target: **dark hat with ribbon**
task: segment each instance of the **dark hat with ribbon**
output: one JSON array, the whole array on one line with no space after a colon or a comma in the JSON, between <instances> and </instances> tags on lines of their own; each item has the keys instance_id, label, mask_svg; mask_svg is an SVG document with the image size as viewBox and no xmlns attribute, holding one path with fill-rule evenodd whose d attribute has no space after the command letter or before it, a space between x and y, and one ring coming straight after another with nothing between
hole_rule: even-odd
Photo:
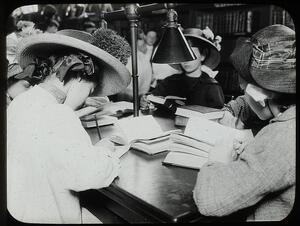
<instances>
[{"instance_id":1,"label":"dark hat with ribbon","mask_svg":"<svg viewBox=\"0 0 300 226\"><path fill-rule=\"evenodd\" d=\"M295 31L283 25L272 25L262 29L257 32L249 39L239 39L234 50L230 57L235 68L243 79L250 83L253 83L268 90L283 93L296 93L296 48Z\"/></svg>"},{"instance_id":2,"label":"dark hat with ribbon","mask_svg":"<svg viewBox=\"0 0 300 226\"><path fill-rule=\"evenodd\" d=\"M115 94L126 88L129 84L131 79L130 73L125 66L130 55L130 47L127 41L112 30L99 28L93 35L86 32L71 29L63 30L53 34L46 33L31 36L23 39L19 42L17 58L22 69L24 69L38 58L47 58L58 53L71 52L79 52L91 56L95 64L97 65L101 72L95 75L100 77L99 82L92 95L101 96L106 96Z\"/></svg>"},{"instance_id":3,"label":"dark hat with ribbon","mask_svg":"<svg viewBox=\"0 0 300 226\"><path fill-rule=\"evenodd\" d=\"M214 35L212 31L207 27L206 28L202 30L198 28L187 28L182 31L183 34L188 41L190 40L193 46L199 48L201 53L201 49L204 47L209 49L208 54L205 58L205 60L201 64L205 65L211 69L215 69L218 65L220 62L220 53L221 45L220 47L221 37L219 36L214 37ZM179 64L171 64L169 65L178 70L182 70Z\"/></svg>"}]
</instances>

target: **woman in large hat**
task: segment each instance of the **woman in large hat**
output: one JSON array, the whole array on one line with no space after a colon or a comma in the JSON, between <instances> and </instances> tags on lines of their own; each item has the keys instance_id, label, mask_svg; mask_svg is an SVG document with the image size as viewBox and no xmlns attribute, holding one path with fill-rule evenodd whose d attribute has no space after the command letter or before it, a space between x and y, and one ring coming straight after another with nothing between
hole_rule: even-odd
<instances>
[{"instance_id":1,"label":"woman in large hat","mask_svg":"<svg viewBox=\"0 0 300 226\"><path fill-rule=\"evenodd\" d=\"M201 213L210 216L225 216L248 207L247 220L267 221L275 221L282 220L287 217L293 208L295 196L295 164L296 142L296 48L295 31L283 25L272 25L258 31L251 38L239 43L232 54L231 58L234 66L238 71L245 90L244 101L238 102L232 112L236 116L236 109L241 112L250 109L262 120L269 120L269 124L260 130L253 139L247 143L238 143L233 151L232 160L228 163L221 163L213 156L222 150L223 143L211 150L210 155L211 162L201 168L194 190L194 199Z\"/></svg>"},{"instance_id":2,"label":"woman in large hat","mask_svg":"<svg viewBox=\"0 0 300 226\"><path fill-rule=\"evenodd\" d=\"M171 75L160 82L150 93L155 96L177 96L186 98L186 105L199 105L217 108L222 108L224 103L224 96L222 88L214 78L218 72L211 71L216 68L220 61L220 48L219 41L220 43L219 35L215 38L211 30L208 27L203 30L196 28L188 28L183 30L183 34L186 38L197 58L196 60L181 63L178 65L170 65L184 73ZM142 96L141 101L141 107L146 108L148 103L146 96Z\"/></svg>"},{"instance_id":3,"label":"woman in large hat","mask_svg":"<svg viewBox=\"0 0 300 226\"><path fill-rule=\"evenodd\" d=\"M23 70L22 78L30 78L33 88L20 94L12 101L7 110L7 200L9 213L19 221L30 223L82 223L81 209L77 192L94 188L107 187L118 174L119 161L112 153L113 147L112 143L102 140L94 146L74 111L82 106L89 95L106 96L114 94L127 87L130 82L130 74L125 65L130 54L130 46L125 40L110 29L99 29L92 35L82 31L70 30L64 30L54 34L41 34L25 38L18 44L18 62Z\"/></svg>"}]
</instances>

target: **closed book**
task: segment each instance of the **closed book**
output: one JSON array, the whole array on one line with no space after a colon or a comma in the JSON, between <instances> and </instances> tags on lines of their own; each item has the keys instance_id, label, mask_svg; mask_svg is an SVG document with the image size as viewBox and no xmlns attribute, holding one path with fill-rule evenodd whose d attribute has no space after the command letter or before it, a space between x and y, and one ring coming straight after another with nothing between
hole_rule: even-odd
<instances>
[{"instance_id":1,"label":"closed book","mask_svg":"<svg viewBox=\"0 0 300 226\"><path fill-rule=\"evenodd\" d=\"M210 153L209 152L210 150L213 146L209 144L197 139L190 136L186 135L182 133L172 133L170 136L170 140L174 142L173 143L177 145L178 144L183 144L183 145L191 147L199 150L202 152Z\"/></svg>"},{"instance_id":2,"label":"closed book","mask_svg":"<svg viewBox=\"0 0 300 226\"><path fill-rule=\"evenodd\" d=\"M205 157L207 158L209 154L208 152L204 151L201 150L187 145L174 142L169 145L168 150L174 152L180 152L188 154L197 155L195 156Z\"/></svg>"},{"instance_id":3,"label":"closed book","mask_svg":"<svg viewBox=\"0 0 300 226\"><path fill-rule=\"evenodd\" d=\"M96 119L88 120L82 120L81 118L81 122L84 128L87 128L96 127L98 123L98 126L112 125L113 124L116 122L117 122L118 118L113 116L104 115L102 116L97 116L97 121L96 123Z\"/></svg>"},{"instance_id":4,"label":"closed book","mask_svg":"<svg viewBox=\"0 0 300 226\"><path fill-rule=\"evenodd\" d=\"M219 109L213 108L197 105L185 105L187 106L183 106L177 107L175 114L176 115L177 115L189 118L192 117L203 117L207 119L218 119L223 117L224 113L225 112Z\"/></svg>"},{"instance_id":5,"label":"closed book","mask_svg":"<svg viewBox=\"0 0 300 226\"><path fill-rule=\"evenodd\" d=\"M150 155L152 155L167 151L169 151L171 142L170 143L169 137L167 137L164 139L158 140L151 143L149 143L141 141L137 141L132 144L131 147L132 148L136 150L144 152Z\"/></svg>"},{"instance_id":6,"label":"closed book","mask_svg":"<svg viewBox=\"0 0 300 226\"><path fill-rule=\"evenodd\" d=\"M162 163L162 164L166 165L170 165L187 168L198 170L207 162L208 158L190 154L185 153L181 152L169 152L166 156Z\"/></svg>"}]
</instances>

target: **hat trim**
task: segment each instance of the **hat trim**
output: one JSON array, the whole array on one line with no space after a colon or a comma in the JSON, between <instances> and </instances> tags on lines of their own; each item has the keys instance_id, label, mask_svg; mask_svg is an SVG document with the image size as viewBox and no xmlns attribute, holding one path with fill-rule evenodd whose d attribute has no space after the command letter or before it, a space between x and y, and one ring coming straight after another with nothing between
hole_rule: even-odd
<instances>
[{"instance_id":1,"label":"hat trim","mask_svg":"<svg viewBox=\"0 0 300 226\"><path fill-rule=\"evenodd\" d=\"M119 77L121 81L119 83L124 84L124 87L119 87L111 91L114 93L107 92L104 94L100 93L97 95L112 95L118 92L127 87L130 83L131 78L130 73L124 65L116 58L110 54L96 46L87 42L69 36L57 34L39 34L26 38L22 39L18 44L18 49L17 58L22 68L27 67L25 66L29 63L24 61L21 57L24 53L30 51L32 47L42 45L51 44L59 46L60 45L76 49L84 52L94 57L101 62L106 64L115 71L115 72Z\"/></svg>"}]
</instances>

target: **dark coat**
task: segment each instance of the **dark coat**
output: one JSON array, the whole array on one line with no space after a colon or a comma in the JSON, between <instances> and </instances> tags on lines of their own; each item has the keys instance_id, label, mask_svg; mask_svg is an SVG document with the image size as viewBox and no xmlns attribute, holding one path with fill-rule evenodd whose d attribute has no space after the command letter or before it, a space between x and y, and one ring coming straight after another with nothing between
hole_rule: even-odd
<instances>
[{"instance_id":1,"label":"dark coat","mask_svg":"<svg viewBox=\"0 0 300 226\"><path fill-rule=\"evenodd\" d=\"M208 76L206 73L202 72L202 74L200 77L196 78L189 77L184 74L175 74L166 78L160 82L158 84L151 92L154 96L178 96L187 98L186 105L199 105L216 108L222 108L224 104L224 96L222 88L218 82L214 79Z\"/></svg>"}]
</instances>

